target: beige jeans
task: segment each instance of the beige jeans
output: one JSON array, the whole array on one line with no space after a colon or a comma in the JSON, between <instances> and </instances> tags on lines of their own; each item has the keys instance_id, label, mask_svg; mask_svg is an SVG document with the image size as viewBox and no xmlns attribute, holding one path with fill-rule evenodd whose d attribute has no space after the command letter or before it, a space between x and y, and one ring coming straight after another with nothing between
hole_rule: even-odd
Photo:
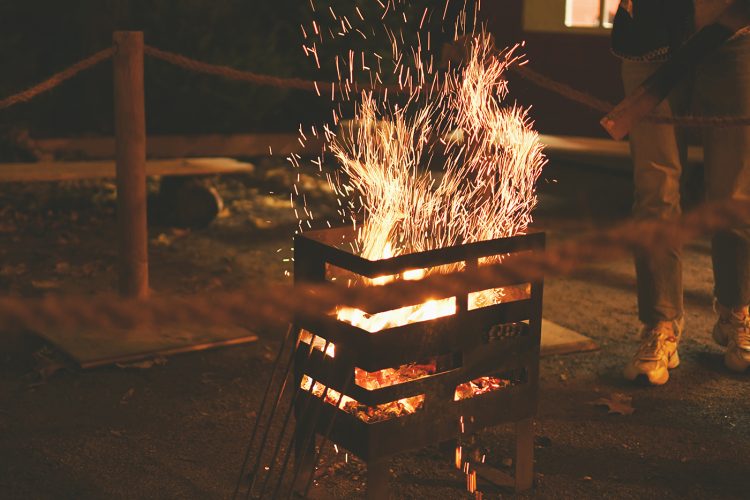
<instances>
[{"instance_id":1,"label":"beige jeans","mask_svg":"<svg viewBox=\"0 0 750 500\"><path fill-rule=\"evenodd\" d=\"M660 115L750 116L750 36L746 35L731 40L699 64L692 75L675 88L657 110ZM655 218L668 221L681 215L680 181L686 160L687 147L684 131L673 126L641 122L631 130L630 143L634 167L635 198L633 212L637 219ZM733 200L750 200L750 127L706 128L702 130L705 153L705 178L706 198L710 201ZM639 319L647 325L656 321L677 319L683 314L681 249L678 245L657 250L637 253L635 257L636 266ZM728 307L736 307L750 303L750 220L748 225L716 234L712 239L712 256L715 284L714 294L721 304ZM660 63L625 60L622 69L625 90L628 95L659 67Z\"/></svg>"}]
</instances>

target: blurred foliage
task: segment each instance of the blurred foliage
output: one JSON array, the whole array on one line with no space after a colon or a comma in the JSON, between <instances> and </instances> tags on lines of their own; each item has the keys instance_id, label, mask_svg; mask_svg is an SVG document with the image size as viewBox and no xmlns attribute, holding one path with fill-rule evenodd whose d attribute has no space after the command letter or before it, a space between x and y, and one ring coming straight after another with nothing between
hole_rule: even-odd
<instances>
[{"instance_id":1,"label":"blurred foliage","mask_svg":"<svg viewBox=\"0 0 750 500\"><path fill-rule=\"evenodd\" d=\"M301 47L303 40L301 25L309 26L313 18L327 15L327 24L332 24L327 8L340 9L355 21L354 4L374 20L380 9L374 0L315 0L318 12L312 13L308 0L0 0L0 96L6 96L25 88L109 45L114 29L144 30L146 43L202 60L271 75L335 79L335 67L328 62L318 72L312 59L305 57ZM296 130L300 123L318 122L329 117L330 102L305 92L280 90L196 74L147 58L146 67L147 120L149 134ZM30 102L0 112L0 135L11 129L28 129L36 137L55 135L112 134L112 91L111 64L104 63ZM390 54L390 48L382 31L368 40L342 39L337 45L326 42L323 50L346 54L345 42L357 51L366 49ZM409 22L399 25L399 36L414 40L424 5L437 3L427 0L410 0L404 4L409 11ZM431 27L442 19L431 19ZM432 40L433 50L440 42Z\"/></svg>"}]
</instances>

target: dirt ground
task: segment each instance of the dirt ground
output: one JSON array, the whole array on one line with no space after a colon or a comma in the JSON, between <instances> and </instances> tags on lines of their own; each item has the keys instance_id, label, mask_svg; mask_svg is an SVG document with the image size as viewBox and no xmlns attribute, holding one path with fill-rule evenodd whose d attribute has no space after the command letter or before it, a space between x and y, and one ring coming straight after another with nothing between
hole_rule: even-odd
<instances>
[{"instance_id":1,"label":"dirt ground","mask_svg":"<svg viewBox=\"0 0 750 500\"><path fill-rule=\"evenodd\" d=\"M649 388L627 384L620 375L623 363L634 350L637 328L632 265L626 260L593 267L573 276L545 282L545 317L594 338L602 348L599 352L550 357L542 359L540 407L535 426L536 481L529 498L746 498L750 483L750 405L748 375L730 375L723 367L719 348L712 343L711 277L708 242L700 241L690 244L685 259L687 334L680 351L682 363L665 387ZM260 341L247 345L175 356L148 368L108 367L84 371L67 364L64 356L31 332L0 331L0 499L230 498L266 380L284 325L259 331ZM151 284L155 294L208 292L290 281L291 236L297 223L288 205L290 173L282 161L258 157L255 174L214 179L227 208L206 230L177 231L162 227L150 227ZM0 185L0 292L33 297L48 293L95 293L115 289L114 185L100 181L91 182ZM631 188L626 174L569 165L551 165L542 184L537 226L548 231L551 242L607 225L627 215ZM394 498L473 498L465 492L463 479L435 446L397 456L390 465ZM327 456L315 491L318 498L357 498L363 494L364 465L331 452ZM508 469L512 455L512 431L503 426L480 433L489 464ZM632 398L632 415L611 414L591 402L620 392ZM511 491L485 488L485 498L512 498ZM330 203L322 193L318 206Z\"/></svg>"}]
</instances>

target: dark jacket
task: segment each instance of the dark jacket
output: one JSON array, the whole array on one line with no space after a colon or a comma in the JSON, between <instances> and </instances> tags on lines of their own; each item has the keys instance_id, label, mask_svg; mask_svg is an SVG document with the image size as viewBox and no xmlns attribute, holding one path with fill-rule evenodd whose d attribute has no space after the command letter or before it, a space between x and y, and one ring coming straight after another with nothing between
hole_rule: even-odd
<instances>
[{"instance_id":1,"label":"dark jacket","mask_svg":"<svg viewBox=\"0 0 750 500\"><path fill-rule=\"evenodd\" d=\"M640 60L664 60L668 58L671 51L677 48L692 34L694 25L694 7L693 0L632 0L632 16L624 9L620 7L617 12L613 23L612 38L612 51L621 58Z\"/></svg>"}]
</instances>

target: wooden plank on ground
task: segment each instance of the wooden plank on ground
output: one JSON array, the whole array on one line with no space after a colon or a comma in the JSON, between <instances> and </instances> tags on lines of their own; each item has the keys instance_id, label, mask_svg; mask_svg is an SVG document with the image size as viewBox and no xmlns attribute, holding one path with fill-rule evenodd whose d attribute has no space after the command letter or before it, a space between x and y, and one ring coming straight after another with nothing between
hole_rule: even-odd
<instances>
[{"instance_id":1,"label":"wooden plank on ground","mask_svg":"<svg viewBox=\"0 0 750 500\"><path fill-rule=\"evenodd\" d=\"M246 329L238 327L218 327L186 328L169 327L150 330L135 330L119 329L66 331L51 329L37 333L68 355L84 369L119 363L126 363L155 357L202 350L218 347L236 345L256 341L259 337Z\"/></svg>"},{"instance_id":2,"label":"wooden plank on ground","mask_svg":"<svg viewBox=\"0 0 750 500\"><path fill-rule=\"evenodd\" d=\"M598 350L599 346L590 338L577 332L559 325L550 321L542 319L541 356L582 352Z\"/></svg>"},{"instance_id":3,"label":"wooden plank on ground","mask_svg":"<svg viewBox=\"0 0 750 500\"><path fill-rule=\"evenodd\" d=\"M147 157L152 158L172 158L213 156L238 157L267 156L271 151L275 155L286 156L293 153L317 155L322 147L322 141L310 136L304 147L299 141L299 134L274 134L213 134L189 136L149 136L147 143ZM627 141L615 141L610 139L574 136L542 135L540 139L549 158L624 170L631 170L630 151ZM115 151L114 139L110 137L56 138L31 140L38 153L60 158L112 159ZM703 148L691 145L688 149L688 160L690 164L701 164L703 160Z\"/></svg>"},{"instance_id":4,"label":"wooden plank on ground","mask_svg":"<svg viewBox=\"0 0 750 500\"><path fill-rule=\"evenodd\" d=\"M30 182L76 180L104 178L115 178L115 161L85 161L67 162L45 161L32 163L8 163L0 164L0 182ZM146 166L146 174L150 176L180 176L226 174L231 173L251 173L255 167L251 164L228 158L182 158L184 159L148 160Z\"/></svg>"},{"instance_id":5,"label":"wooden plank on ground","mask_svg":"<svg viewBox=\"0 0 750 500\"><path fill-rule=\"evenodd\" d=\"M544 147L544 152L549 158L624 170L632 170L630 149L627 141L617 141L609 139L573 136L557 136L540 134L540 140ZM691 146L688 149L688 163L696 165L703 163L703 147Z\"/></svg>"},{"instance_id":6,"label":"wooden plank on ground","mask_svg":"<svg viewBox=\"0 0 750 500\"><path fill-rule=\"evenodd\" d=\"M147 141L147 158L203 157L210 156L244 157L276 155L286 156L293 153L317 155L321 152L323 141L309 136L304 148L300 142L298 134L213 134L189 136L168 135L164 136L148 136ZM57 138L32 140L33 145L38 152L60 158L110 159L114 157L115 143L112 137L88 137L84 138Z\"/></svg>"}]
</instances>

